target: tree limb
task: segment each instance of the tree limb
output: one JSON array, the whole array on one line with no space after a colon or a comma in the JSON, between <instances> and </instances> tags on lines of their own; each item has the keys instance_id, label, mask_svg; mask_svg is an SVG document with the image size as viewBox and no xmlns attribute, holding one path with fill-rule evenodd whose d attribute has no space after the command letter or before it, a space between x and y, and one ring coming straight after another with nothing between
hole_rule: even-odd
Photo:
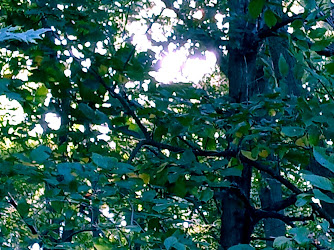
<instances>
[{"instance_id":1,"label":"tree limb","mask_svg":"<svg viewBox=\"0 0 334 250\"><path fill-rule=\"evenodd\" d=\"M311 216L307 216L293 217L288 216L275 212L258 209L254 211L255 216L257 220L260 220L266 218L271 218L278 219L291 226L294 227L294 221L304 221L311 220L315 219Z\"/></svg>"},{"instance_id":2,"label":"tree limb","mask_svg":"<svg viewBox=\"0 0 334 250\"><path fill-rule=\"evenodd\" d=\"M270 167L264 165L259 162L251 160L242 155L239 155L239 159L243 162L251 165L259 170L267 173L280 182L293 192L298 195L303 193L300 189L280 175L271 170ZM334 227L334 223L330 215L323 209L317 204L312 202L310 205L311 206L313 210L317 212L319 216L325 219L330 223L331 227Z\"/></svg>"},{"instance_id":3,"label":"tree limb","mask_svg":"<svg viewBox=\"0 0 334 250\"><path fill-rule=\"evenodd\" d=\"M283 200L279 201L276 202L267 207L262 207L263 210L270 211L279 211L284 209L294 204L297 200L297 196L298 195L294 194L289 197Z\"/></svg>"},{"instance_id":4,"label":"tree limb","mask_svg":"<svg viewBox=\"0 0 334 250\"><path fill-rule=\"evenodd\" d=\"M18 209L18 205L17 203L11 194L8 191L8 201L15 209L18 213L21 218L29 229L33 235L39 235L39 233L37 229L32 225L29 224L26 220L21 214Z\"/></svg>"}]
</instances>

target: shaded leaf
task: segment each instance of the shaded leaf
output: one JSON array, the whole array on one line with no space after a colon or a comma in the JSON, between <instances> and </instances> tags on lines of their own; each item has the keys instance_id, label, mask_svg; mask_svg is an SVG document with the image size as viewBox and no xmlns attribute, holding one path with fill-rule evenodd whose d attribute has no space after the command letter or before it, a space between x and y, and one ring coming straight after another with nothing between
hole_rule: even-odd
<instances>
[{"instance_id":1,"label":"shaded leaf","mask_svg":"<svg viewBox=\"0 0 334 250\"><path fill-rule=\"evenodd\" d=\"M248 10L251 17L255 19L259 16L262 11L263 8L265 3L265 0L251 0L250 4L249 2Z\"/></svg>"},{"instance_id":2,"label":"shaded leaf","mask_svg":"<svg viewBox=\"0 0 334 250\"><path fill-rule=\"evenodd\" d=\"M42 163L49 158L52 151L51 150L49 147L42 145L33 150L32 151L30 154L30 158L32 161L36 161L38 163Z\"/></svg>"},{"instance_id":3,"label":"shaded leaf","mask_svg":"<svg viewBox=\"0 0 334 250\"><path fill-rule=\"evenodd\" d=\"M304 135L305 130L303 128L299 127L282 127L282 133L287 136L292 137L300 137Z\"/></svg>"},{"instance_id":4,"label":"shaded leaf","mask_svg":"<svg viewBox=\"0 0 334 250\"><path fill-rule=\"evenodd\" d=\"M254 250L254 248L247 244L241 244L233 246L229 248L227 249L229 250Z\"/></svg>"},{"instance_id":5,"label":"shaded leaf","mask_svg":"<svg viewBox=\"0 0 334 250\"><path fill-rule=\"evenodd\" d=\"M334 203L334 200L319 190L317 189L313 189L314 196L315 198L323 201L329 203Z\"/></svg>"},{"instance_id":6,"label":"shaded leaf","mask_svg":"<svg viewBox=\"0 0 334 250\"><path fill-rule=\"evenodd\" d=\"M300 227L302 228L293 228L288 231L292 234L294 234L294 240L299 244L305 244L310 242L311 240L308 236L310 233L308 229L304 227Z\"/></svg>"},{"instance_id":7,"label":"shaded leaf","mask_svg":"<svg viewBox=\"0 0 334 250\"><path fill-rule=\"evenodd\" d=\"M278 60L279 71L282 76L287 76L287 75L289 71L289 66L286 61L286 60L283 55L284 54L280 54L279 61Z\"/></svg>"},{"instance_id":8,"label":"shaded leaf","mask_svg":"<svg viewBox=\"0 0 334 250\"><path fill-rule=\"evenodd\" d=\"M264 20L266 24L269 28L273 27L277 22L277 19L274 13L270 10L266 10L264 14Z\"/></svg>"},{"instance_id":9,"label":"shaded leaf","mask_svg":"<svg viewBox=\"0 0 334 250\"><path fill-rule=\"evenodd\" d=\"M304 177L304 179L308 181L313 185L321 189L325 190L330 191L334 190L333 187L334 189L332 182L328 179L324 177L316 175L310 174L305 174Z\"/></svg>"},{"instance_id":10,"label":"shaded leaf","mask_svg":"<svg viewBox=\"0 0 334 250\"><path fill-rule=\"evenodd\" d=\"M178 241L178 239L176 237L172 236L169 237L164 240L164 246L165 246L167 250L171 249Z\"/></svg>"},{"instance_id":11,"label":"shaded leaf","mask_svg":"<svg viewBox=\"0 0 334 250\"><path fill-rule=\"evenodd\" d=\"M313 150L313 154L317 162L324 167L325 167L334 173L334 165L333 160L330 156L326 155L326 149L318 147L314 147Z\"/></svg>"}]
</instances>

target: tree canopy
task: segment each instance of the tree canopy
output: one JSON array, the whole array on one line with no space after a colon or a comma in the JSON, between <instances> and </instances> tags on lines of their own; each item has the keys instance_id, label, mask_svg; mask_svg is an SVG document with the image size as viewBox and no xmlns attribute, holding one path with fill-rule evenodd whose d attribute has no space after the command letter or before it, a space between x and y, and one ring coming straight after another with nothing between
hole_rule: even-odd
<instances>
[{"instance_id":1,"label":"tree canopy","mask_svg":"<svg viewBox=\"0 0 334 250\"><path fill-rule=\"evenodd\" d=\"M334 6L330 0L177 0L79 0L3 0L0 4L0 63L1 67L0 90L0 155L0 240L2 248L18 249L36 246L45 249L328 249L333 249L334 211L334 89L333 85L334 63ZM216 61L215 70L196 83L189 81L163 83L156 78L163 55L173 50L186 49L188 57L205 59L208 51L215 54ZM147 42L142 49L136 39L137 34Z\"/></svg>"}]
</instances>

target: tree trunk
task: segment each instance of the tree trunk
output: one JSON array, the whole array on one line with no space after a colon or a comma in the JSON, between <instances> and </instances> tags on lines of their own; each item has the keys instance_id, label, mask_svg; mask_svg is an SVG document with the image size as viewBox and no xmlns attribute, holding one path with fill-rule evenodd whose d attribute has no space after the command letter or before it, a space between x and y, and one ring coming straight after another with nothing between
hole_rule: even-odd
<instances>
[{"instance_id":1,"label":"tree trunk","mask_svg":"<svg viewBox=\"0 0 334 250\"><path fill-rule=\"evenodd\" d=\"M282 200L282 190L281 183L271 178L266 174L262 173L262 177L266 179L267 185L267 186L261 189L260 192L260 198L262 207L269 207L273 204ZM269 218L264 220L264 226L265 238L269 239L273 237L284 236L286 231L285 225L281 220ZM269 240L266 241L267 247L272 247L273 245L273 241Z\"/></svg>"},{"instance_id":2,"label":"tree trunk","mask_svg":"<svg viewBox=\"0 0 334 250\"><path fill-rule=\"evenodd\" d=\"M247 22L247 9L249 2L248 0L230 0L229 3L231 20L230 21L229 39L230 39L228 50L228 68L229 90L229 96L233 102L248 102L251 96L258 92L256 85L256 61L258 46L255 37L255 23ZM252 171L251 166L245 165L241 177L229 178L233 185L230 189L226 190L225 194L222 199L222 212L221 220L222 222L220 240L221 249L227 249L232 246L242 243L247 245L250 241L250 237L252 232L252 224L249 207L250 194Z\"/></svg>"}]
</instances>

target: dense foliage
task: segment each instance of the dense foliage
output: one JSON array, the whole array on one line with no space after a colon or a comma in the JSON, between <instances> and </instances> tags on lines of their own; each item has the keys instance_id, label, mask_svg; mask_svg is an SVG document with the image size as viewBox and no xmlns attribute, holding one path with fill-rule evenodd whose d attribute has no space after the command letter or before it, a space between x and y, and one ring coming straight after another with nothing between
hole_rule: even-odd
<instances>
[{"instance_id":1,"label":"dense foliage","mask_svg":"<svg viewBox=\"0 0 334 250\"><path fill-rule=\"evenodd\" d=\"M1 131L0 150L0 240L2 248L23 249L38 243L44 249L258 249L266 248L333 249L334 211L334 163L332 141L334 135L333 40L332 1L232 0L228 1L88 0L73 1L63 0L2 0L0 6L1 77L0 82L0 127ZM216 54L217 69L198 83L178 82L162 84L153 77L159 65L160 52L166 51L171 43L177 48L185 46L191 56L204 58L206 49ZM150 49L140 49L134 43L134 35L128 30L131 25L144 26Z\"/></svg>"}]
</instances>

